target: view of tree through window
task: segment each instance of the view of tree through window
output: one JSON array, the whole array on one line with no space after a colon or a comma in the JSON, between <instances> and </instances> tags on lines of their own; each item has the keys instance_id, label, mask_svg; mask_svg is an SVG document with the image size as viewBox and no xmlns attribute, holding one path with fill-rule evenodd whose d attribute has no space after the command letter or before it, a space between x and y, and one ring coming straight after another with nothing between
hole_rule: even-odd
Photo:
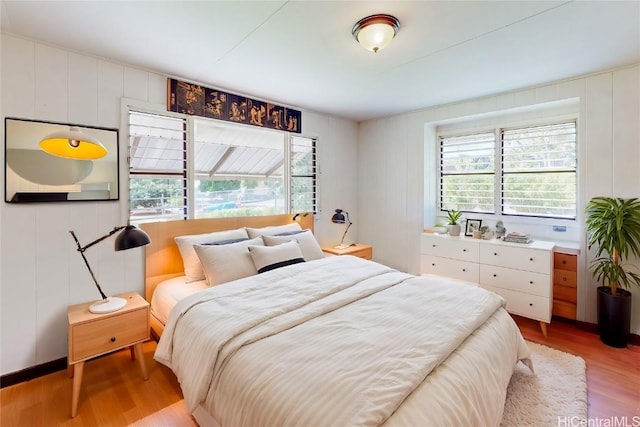
<instances>
[{"instance_id":1,"label":"view of tree through window","mask_svg":"<svg viewBox=\"0 0 640 427\"><path fill-rule=\"evenodd\" d=\"M456 209L469 212L488 213L500 212L505 215L534 216L575 219L577 186L576 181L576 122L505 130L498 130L494 132L440 138L440 206L442 210ZM500 137L497 143L495 135Z\"/></svg>"},{"instance_id":2,"label":"view of tree through window","mask_svg":"<svg viewBox=\"0 0 640 427\"><path fill-rule=\"evenodd\" d=\"M440 164L441 176L441 205L445 210L456 209L465 211L494 213L495 149L495 133L485 133L472 135L457 136L441 140Z\"/></svg>"}]
</instances>

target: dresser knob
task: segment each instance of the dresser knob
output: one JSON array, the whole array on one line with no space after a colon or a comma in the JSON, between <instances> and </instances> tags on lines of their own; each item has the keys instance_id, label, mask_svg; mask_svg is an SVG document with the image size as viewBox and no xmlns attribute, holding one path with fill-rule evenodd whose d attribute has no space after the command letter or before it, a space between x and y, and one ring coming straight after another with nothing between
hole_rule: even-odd
<instances>
[{"instance_id":1,"label":"dresser knob","mask_svg":"<svg viewBox=\"0 0 640 427\"><path fill-rule=\"evenodd\" d=\"M563 279L562 280L566 282L567 281L567 277L563 277Z\"/></svg>"},{"instance_id":2,"label":"dresser knob","mask_svg":"<svg viewBox=\"0 0 640 427\"><path fill-rule=\"evenodd\" d=\"M464 249L463 248L463 252L466 252L468 250Z\"/></svg>"},{"instance_id":3,"label":"dresser knob","mask_svg":"<svg viewBox=\"0 0 640 427\"><path fill-rule=\"evenodd\" d=\"M431 246L435 248L437 246L435 244L431 244L433 245Z\"/></svg>"},{"instance_id":4,"label":"dresser knob","mask_svg":"<svg viewBox=\"0 0 640 427\"><path fill-rule=\"evenodd\" d=\"M528 260L532 261L535 259L531 258Z\"/></svg>"},{"instance_id":5,"label":"dresser knob","mask_svg":"<svg viewBox=\"0 0 640 427\"><path fill-rule=\"evenodd\" d=\"M116 341L116 337L111 337L110 340L111 342L115 342Z\"/></svg>"},{"instance_id":6,"label":"dresser knob","mask_svg":"<svg viewBox=\"0 0 640 427\"><path fill-rule=\"evenodd\" d=\"M563 265L567 263L566 260L563 260L562 263Z\"/></svg>"},{"instance_id":7,"label":"dresser knob","mask_svg":"<svg viewBox=\"0 0 640 427\"><path fill-rule=\"evenodd\" d=\"M493 274L493 277L497 277L497 274Z\"/></svg>"},{"instance_id":8,"label":"dresser knob","mask_svg":"<svg viewBox=\"0 0 640 427\"><path fill-rule=\"evenodd\" d=\"M498 254L494 252L494 256L497 256Z\"/></svg>"},{"instance_id":9,"label":"dresser knob","mask_svg":"<svg viewBox=\"0 0 640 427\"><path fill-rule=\"evenodd\" d=\"M529 306L532 307L533 305L534 304L530 303Z\"/></svg>"},{"instance_id":10,"label":"dresser knob","mask_svg":"<svg viewBox=\"0 0 640 427\"><path fill-rule=\"evenodd\" d=\"M531 284L533 284L533 281L528 282Z\"/></svg>"},{"instance_id":11,"label":"dresser knob","mask_svg":"<svg viewBox=\"0 0 640 427\"><path fill-rule=\"evenodd\" d=\"M464 272L466 272L466 269L464 268L461 270Z\"/></svg>"},{"instance_id":12,"label":"dresser knob","mask_svg":"<svg viewBox=\"0 0 640 427\"><path fill-rule=\"evenodd\" d=\"M435 263L432 263L432 266L435 266Z\"/></svg>"}]
</instances>

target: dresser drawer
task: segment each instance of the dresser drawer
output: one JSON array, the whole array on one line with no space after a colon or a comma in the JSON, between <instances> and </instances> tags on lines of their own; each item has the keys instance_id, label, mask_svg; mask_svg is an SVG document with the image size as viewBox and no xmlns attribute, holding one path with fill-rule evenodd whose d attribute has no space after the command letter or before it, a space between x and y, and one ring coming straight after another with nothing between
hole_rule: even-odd
<instances>
[{"instance_id":1,"label":"dresser drawer","mask_svg":"<svg viewBox=\"0 0 640 427\"><path fill-rule=\"evenodd\" d=\"M577 270L577 256L572 254L566 254L555 252L554 255L554 269L558 269L576 272Z\"/></svg>"},{"instance_id":2,"label":"dresser drawer","mask_svg":"<svg viewBox=\"0 0 640 427\"><path fill-rule=\"evenodd\" d=\"M564 301L554 299L553 303L553 307L552 311L554 316L562 317L567 319L576 320L576 304Z\"/></svg>"},{"instance_id":3,"label":"dresser drawer","mask_svg":"<svg viewBox=\"0 0 640 427\"><path fill-rule=\"evenodd\" d=\"M559 285L576 288L577 284L577 274L575 271L571 271L559 269L555 268L553 272L553 282L555 285Z\"/></svg>"},{"instance_id":4,"label":"dresser drawer","mask_svg":"<svg viewBox=\"0 0 640 427\"><path fill-rule=\"evenodd\" d=\"M553 289L553 298L556 300L560 300L576 304L577 300L577 293L575 287L567 287L554 284Z\"/></svg>"},{"instance_id":5,"label":"dresser drawer","mask_svg":"<svg viewBox=\"0 0 640 427\"><path fill-rule=\"evenodd\" d=\"M459 237L451 237L423 234L421 241L421 253L425 254L434 255L438 257L454 259L478 263L479 259L479 244L471 239L466 239Z\"/></svg>"},{"instance_id":6,"label":"dresser drawer","mask_svg":"<svg viewBox=\"0 0 640 427\"><path fill-rule=\"evenodd\" d=\"M72 348L70 349L69 360L70 364L87 358L92 357L137 343L148 338L149 329L148 320L148 307L99 320L74 325L70 329Z\"/></svg>"},{"instance_id":7,"label":"dresser drawer","mask_svg":"<svg viewBox=\"0 0 640 427\"><path fill-rule=\"evenodd\" d=\"M551 252L549 251L494 244L482 244L480 248L480 263L522 270L537 272L547 274L551 273Z\"/></svg>"},{"instance_id":8,"label":"dresser drawer","mask_svg":"<svg viewBox=\"0 0 640 427\"><path fill-rule=\"evenodd\" d=\"M481 286L486 285L549 298L551 294L551 280L550 275L528 271L517 270L490 265L480 264L480 282Z\"/></svg>"},{"instance_id":9,"label":"dresser drawer","mask_svg":"<svg viewBox=\"0 0 640 427\"><path fill-rule=\"evenodd\" d=\"M479 267L477 263L455 260L447 258L436 257L429 255L421 254L421 271L424 273L434 274L449 277L474 283L478 283Z\"/></svg>"},{"instance_id":10,"label":"dresser drawer","mask_svg":"<svg viewBox=\"0 0 640 427\"><path fill-rule=\"evenodd\" d=\"M506 301L506 308L509 312L533 319L549 323L551 319L551 315L552 305L551 301L548 297L544 297L512 291L507 289L481 285L485 289L492 291L502 296Z\"/></svg>"}]
</instances>

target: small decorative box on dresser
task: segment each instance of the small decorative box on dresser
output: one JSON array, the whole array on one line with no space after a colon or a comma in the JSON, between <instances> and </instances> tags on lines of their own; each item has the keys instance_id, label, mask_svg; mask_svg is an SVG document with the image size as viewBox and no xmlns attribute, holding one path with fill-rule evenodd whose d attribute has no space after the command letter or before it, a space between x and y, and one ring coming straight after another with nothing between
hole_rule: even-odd
<instances>
[{"instance_id":1,"label":"small decorative box on dresser","mask_svg":"<svg viewBox=\"0 0 640 427\"><path fill-rule=\"evenodd\" d=\"M553 290L553 315L574 320L576 319L577 291L577 255L555 252L554 257Z\"/></svg>"},{"instance_id":2,"label":"small decorative box on dresser","mask_svg":"<svg viewBox=\"0 0 640 427\"><path fill-rule=\"evenodd\" d=\"M421 272L441 275L475 283L504 297L507 303L506 308L510 312L539 321L543 333L546 337L546 324L551 321L553 295L552 280L554 242L536 241L529 244L510 243L497 240L485 240L424 233L421 239Z\"/></svg>"},{"instance_id":3,"label":"small decorative box on dresser","mask_svg":"<svg viewBox=\"0 0 640 427\"><path fill-rule=\"evenodd\" d=\"M68 307L68 354L69 374L73 376L73 386L71 416L75 417L77 413L78 400L85 362L86 360L127 347L131 347L131 356L137 358L142 372L143 378L148 379L147 371L143 356L142 343L149 339L150 330L149 325L149 303L136 292L118 295L127 300L127 306L115 312L104 314L94 314L89 311L89 306L93 303L85 303Z\"/></svg>"},{"instance_id":4,"label":"small decorative box on dresser","mask_svg":"<svg viewBox=\"0 0 640 427\"><path fill-rule=\"evenodd\" d=\"M372 247L369 245L355 244L343 249L338 249L334 247L322 247L323 252L335 255L351 255L365 259L372 260Z\"/></svg>"}]
</instances>

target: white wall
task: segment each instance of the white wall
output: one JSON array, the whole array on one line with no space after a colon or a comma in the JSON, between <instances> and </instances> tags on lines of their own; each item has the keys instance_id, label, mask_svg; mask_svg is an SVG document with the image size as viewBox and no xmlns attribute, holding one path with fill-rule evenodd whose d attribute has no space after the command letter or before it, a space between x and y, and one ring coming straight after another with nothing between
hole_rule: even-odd
<instances>
[{"instance_id":1,"label":"white wall","mask_svg":"<svg viewBox=\"0 0 640 427\"><path fill-rule=\"evenodd\" d=\"M581 247L579 267L578 320L596 323L596 284L587 270L583 212L586 201L595 196L640 197L640 64L621 69L468 101L435 107L383 119L361 123L359 130L359 181L360 241L374 245L374 259L405 271L419 273L419 236L423 229L434 225L436 212L435 151L435 130L437 126L457 121L483 120L488 115L517 113L541 104L578 101L578 178L579 182L578 219L566 235L550 233L551 221L534 224L517 223L516 227L531 230L537 238L566 240L575 239ZM633 290L632 332L640 335L640 289Z\"/></svg>"},{"instance_id":2,"label":"white wall","mask_svg":"<svg viewBox=\"0 0 640 427\"><path fill-rule=\"evenodd\" d=\"M2 202L0 208L0 375L9 373L67 356L66 309L68 305L98 299L98 294L68 232L73 229L82 243L87 243L111 230L115 226L125 224L128 193L126 156L128 142L126 132L120 131L120 202L83 202L15 205ZM162 111L165 107L167 76L7 35L1 35L1 54L0 85L2 96L0 107L2 117L13 117L121 128L122 98L156 106ZM321 174L319 182L321 210L315 230L322 244L336 244L344 230L329 223L330 213L337 207L348 210L357 222L357 123L302 111L303 135L318 137ZM86 255L105 293L114 294L129 291L143 292L144 249L115 252L111 242L104 242L89 249ZM357 241L357 229L355 225L348 234ZM4 149L0 159L4 165Z\"/></svg>"}]
</instances>

